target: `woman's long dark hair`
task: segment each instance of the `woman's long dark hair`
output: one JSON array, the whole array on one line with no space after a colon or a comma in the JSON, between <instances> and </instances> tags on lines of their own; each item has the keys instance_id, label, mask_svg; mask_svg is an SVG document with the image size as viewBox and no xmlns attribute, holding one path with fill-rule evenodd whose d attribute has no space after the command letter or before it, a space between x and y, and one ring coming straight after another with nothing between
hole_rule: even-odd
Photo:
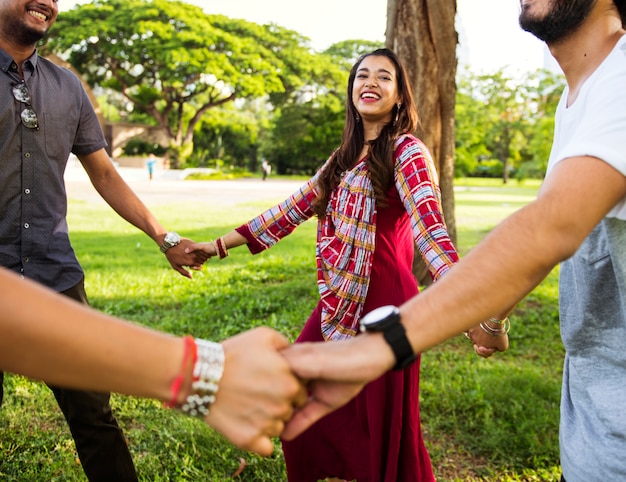
<instances>
[{"instance_id":1,"label":"woman's long dark hair","mask_svg":"<svg viewBox=\"0 0 626 482\"><path fill-rule=\"evenodd\" d=\"M377 203L385 204L387 191L393 181L394 159L393 161L394 142L401 134L415 132L419 121L407 73L396 54L391 50L384 48L362 55L351 69L348 82L346 104L346 121L342 136L342 144L333 154L329 164L319 176L317 183L318 196L312 205L317 216L323 216L326 210L331 192L339 183L342 173L355 165L365 142L363 126L360 121L360 117L352 100L354 82L358 68L364 59L371 56L384 56L394 64L396 72L397 89L401 105L393 108L390 122L385 125L377 138L369 142L370 148L366 162Z\"/></svg>"},{"instance_id":2,"label":"woman's long dark hair","mask_svg":"<svg viewBox=\"0 0 626 482\"><path fill-rule=\"evenodd\" d=\"M614 0L614 3L620 15L622 22L622 27L626 29L626 0Z\"/></svg>"}]
</instances>

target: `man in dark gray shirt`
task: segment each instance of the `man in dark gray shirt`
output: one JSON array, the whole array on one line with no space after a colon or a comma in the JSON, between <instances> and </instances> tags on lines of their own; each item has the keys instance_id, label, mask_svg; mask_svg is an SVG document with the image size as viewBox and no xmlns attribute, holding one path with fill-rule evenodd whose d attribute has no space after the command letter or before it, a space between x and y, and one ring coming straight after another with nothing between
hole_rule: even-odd
<instances>
[{"instance_id":1,"label":"man in dark gray shirt","mask_svg":"<svg viewBox=\"0 0 626 482\"><path fill-rule=\"evenodd\" d=\"M70 153L77 155L96 189L118 214L150 236L161 248L173 268L184 276L192 277L187 267L198 270L204 260L185 253L184 249L190 241L164 229L118 174L104 148L106 143L95 113L81 84L74 74L38 56L35 47L56 20L58 9L56 0L0 0L0 158L0 264L19 274L87 304L83 283L84 275L70 243L66 219L67 203L63 173ZM68 390L51 387L71 429L85 473L91 481L121 481L138 480L123 434L111 412L108 394Z\"/></svg>"}]
</instances>

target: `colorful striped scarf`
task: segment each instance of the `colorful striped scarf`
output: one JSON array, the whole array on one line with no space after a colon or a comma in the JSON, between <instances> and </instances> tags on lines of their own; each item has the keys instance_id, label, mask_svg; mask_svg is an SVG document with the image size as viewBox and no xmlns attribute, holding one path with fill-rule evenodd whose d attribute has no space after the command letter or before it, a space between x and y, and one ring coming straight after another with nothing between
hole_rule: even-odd
<instances>
[{"instance_id":1,"label":"colorful striped scarf","mask_svg":"<svg viewBox=\"0 0 626 482\"><path fill-rule=\"evenodd\" d=\"M375 245L376 223L376 202L372 185L364 158L353 169L345 172L339 184L332 193L328 203L327 214L318 222L318 240L316 252L318 275L318 286L322 304L322 334L326 340L339 340L355 336L368 289Z\"/></svg>"}]
</instances>

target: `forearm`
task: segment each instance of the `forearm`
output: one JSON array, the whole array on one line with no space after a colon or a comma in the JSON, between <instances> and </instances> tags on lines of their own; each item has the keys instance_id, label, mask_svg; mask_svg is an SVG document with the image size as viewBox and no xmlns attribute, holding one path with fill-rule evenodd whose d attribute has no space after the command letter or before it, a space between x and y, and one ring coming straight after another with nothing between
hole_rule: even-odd
<instances>
[{"instance_id":1,"label":"forearm","mask_svg":"<svg viewBox=\"0 0 626 482\"><path fill-rule=\"evenodd\" d=\"M154 240L157 245L161 244L167 230L160 223L147 207L130 188L117 172L113 170L96 179L91 178L94 186L99 193L117 214Z\"/></svg>"},{"instance_id":2,"label":"forearm","mask_svg":"<svg viewBox=\"0 0 626 482\"><path fill-rule=\"evenodd\" d=\"M537 200L516 212L497 227L444 277L423 293L406 303L401 310L413 348L420 352L478 324L482 320L499 316L517 303L541 282L559 262L573 255L587 236L626 193L626 178L609 165L596 158L582 157L561 161L544 182ZM592 202L580 192L597 193Z\"/></svg>"},{"instance_id":3,"label":"forearm","mask_svg":"<svg viewBox=\"0 0 626 482\"><path fill-rule=\"evenodd\" d=\"M101 149L90 154L82 155L79 158L96 190L109 205L124 219L145 233L159 245L162 243L166 230L158 221L144 204L130 188L118 173L104 149Z\"/></svg>"},{"instance_id":4,"label":"forearm","mask_svg":"<svg viewBox=\"0 0 626 482\"><path fill-rule=\"evenodd\" d=\"M215 257L224 258L228 256L229 250L245 244L247 243L247 239L236 231L234 230L212 241L195 243L189 245L186 249L186 253L203 252L209 257Z\"/></svg>"},{"instance_id":5,"label":"forearm","mask_svg":"<svg viewBox=\"0 0 626 482\"><path fill-rule=\"evenodd\" d=\"M20 279L5 270L0 270L0 304L3 308L0 318L0 369L43 380L53 384L75 388L117 392L168 401L172 382L181 370L184 346L179 338L145 328L99 313L94 310L58 295L28 280Z\"/></svg>"},{"instance_id":6,"label":"forearm","mask_svg":"<svg viewBox=\"0 0 626 482\"><path fill-rule=\"evenodd\" d=\"M236 231L234 230L221 237L224 241L225 245L227 249L231 249L247 244L247 239Z\"/></svg>"},{"instance_id":7,"label":"forearm","mask_svg":"<svg viewBox=\"0 0 626 482\"><path fill-rule=\"evenodd\" d=\"M317 195L314 186L314 177L297 191L281 203L265 211L236 230L246 238L248 247L252 254L256 254L273 246L282 239L290 234L301 224L311 218L314 214L312 204Z\"/></svg>"},{"instance_id":8,"label":"forearm","mask_svg":"<svg viewBox=\"0 0 626 482\"><path fill-rule=\"evenodd\" d=\"M556 264L571 254L565 246L560 246L551 235L552 230L545 230L537 224L537 205L531 205L504 221L445 276L418 296L410 300L401 307L402 319L406 325L410 340L416 352L421 352L475 326L491 317L499 318L513 307L547 276Z\"/></svg>"}]
</instances>

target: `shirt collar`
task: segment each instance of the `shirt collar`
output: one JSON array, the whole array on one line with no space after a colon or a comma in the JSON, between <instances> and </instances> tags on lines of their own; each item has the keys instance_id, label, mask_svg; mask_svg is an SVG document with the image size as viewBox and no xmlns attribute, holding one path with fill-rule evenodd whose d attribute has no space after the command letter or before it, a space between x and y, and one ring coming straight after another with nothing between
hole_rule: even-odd
<instances>
[{"instance_id":1,"label":"shirt collar","mask_svg":"<svg viewBox=\"0 0 626 482\"><path fill-rule=\"evenodd\" d=\"M12 70L12 66L16 66L15 62L10 55L1 48L0 49L0 68L3 72L7 73ZM38 58L37 50L35 50L31 56L25 60L25 64L29 63L32 65L32 69L35 70L37 66L37 62Z\"/></svg>"}]
</instances>

